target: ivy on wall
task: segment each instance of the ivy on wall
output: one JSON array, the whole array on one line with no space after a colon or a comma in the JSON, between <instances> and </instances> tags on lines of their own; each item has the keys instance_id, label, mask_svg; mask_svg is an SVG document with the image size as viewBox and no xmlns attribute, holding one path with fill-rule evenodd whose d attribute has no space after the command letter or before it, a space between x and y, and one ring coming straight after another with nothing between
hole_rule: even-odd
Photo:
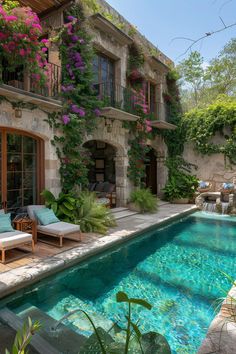
<instances>
[{"instance_id":1,"label":"ivy on wall","mask_svg":"<svg viewBox=\"0 0 236 354\"><path fill-rule=\"evenodd\" d=\"M52 142L56 147L57 154L60 161L60 171L62 187L64 191L69 191L75 186L83 187L89 183L87 178L90 162L89 152L82 146L85 135L91 133L95 127L97 118L100 113L99 108L101 104L97 100L96 93L92 87L93 79L92 66L93 50L91 46L91 41L83 25L84 17L82 7L78 4L70 8L66 16L66 23L61 33L60 54L62 66L62 86L63 112L62 116L54 113L49 116L49 124L53 127L57 128L59 135L55 135Z\"/></svg>"},{"instance_id":2,"label":"ivy on wall","mask_svg":"<svg viewBox=\"0 0 236 354\"><path fill-rule=\"evenodd\" d=\"M236 102L235 98L230 98L226 96L221 96L214 103L203 109L194 109L187 113L185 115L183 119L183 127L186 131L187 137L187 141L192 142L196 151L204 155L210 155L216 153L222 153L228 159L231 164L236 164ZM214 143L213 139L218 132L222 138L222 143Z\"/></svg>"}]
</instances>

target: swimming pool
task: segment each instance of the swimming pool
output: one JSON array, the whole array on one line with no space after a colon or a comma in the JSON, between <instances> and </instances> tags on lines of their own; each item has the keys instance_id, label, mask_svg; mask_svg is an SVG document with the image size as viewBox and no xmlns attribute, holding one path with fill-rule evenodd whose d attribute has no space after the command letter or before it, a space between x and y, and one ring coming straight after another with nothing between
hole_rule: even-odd
<instances>
[{"instance_id":1,"label":"swimming pool","mask_svg":"<svg viewBox=\"0 0 236 354\"><path fill-rule=\"evenodd\" d=\"M20 293L9 299L7 306L17 314L27 307L34 306L54 318L59 319L69 311L79 307L89 312L99 325L109 327L111 323L117 321L121 323L124 318L124 305L115 303L115 294L120 290L127 292L130 296L144 298L154 306L151 311L137 307L134 312L134 318L141 318L140 327L143 332L154 330L160 332L167 338L173 353L196 353L211 321L215 315L213 303L218 298L226 295L223 290L229 290L230 284L220 271L221 270L235 278L236 267L236 218L224 217L209 217L200 211L164 227L153 230L117 248L102 254L40 282ZM82 334L89 335L91 330L86 321L76 314L65 321L67 325Z\"/></svg>"}]
</instances>

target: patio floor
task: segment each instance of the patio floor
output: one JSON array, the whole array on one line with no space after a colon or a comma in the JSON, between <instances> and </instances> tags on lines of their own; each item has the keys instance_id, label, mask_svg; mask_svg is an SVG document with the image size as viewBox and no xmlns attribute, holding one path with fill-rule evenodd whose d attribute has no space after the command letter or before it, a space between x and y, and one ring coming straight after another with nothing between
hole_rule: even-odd
<instances>
[{"instance_id":1,"label":"patio floor","mask_svg":"<svg viewBox=\"0 0 236 354\"><path fill-rule=\"evenodd\" d=\"M117 226L110 229L107 235L87 234L82 234L82 242L77 242L65 240L63 248L54 247L54 246L39 242L37 243L35 253L27 255L23 258L7 263L6 265L0 264L0 298L10 293L46 276L76 263L81 259L98 252L109 247L113 244L123 242L123 239L133 237L137 233L151 226L162 222L195 209L194 205L179 205L160 202L160 206L158 212L154 214L138 214L123 218L117 221ZM7 257L15 256L17 251L9 251Z\"/></svg>"}]
</instances>

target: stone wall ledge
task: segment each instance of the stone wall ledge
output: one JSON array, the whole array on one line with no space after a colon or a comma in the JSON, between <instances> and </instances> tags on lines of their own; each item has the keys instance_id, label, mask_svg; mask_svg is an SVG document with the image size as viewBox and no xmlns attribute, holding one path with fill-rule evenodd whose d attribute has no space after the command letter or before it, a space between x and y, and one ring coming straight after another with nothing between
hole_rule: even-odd
<instances>
[{"instance_id":1,"label":"stone wall ledge","mask_svg":"<svg viewBox=\"0 0 236 354\"><path fill-rule=\"evenodd\" d=\"M211 323L207 333L206 337L202 343L201 347L199 349L198 354L208 354L212 353L219 354L236 354L236 282L229 292L226 298L222 304L220 311L216 316Z\"/></svg>"}]
</instances>

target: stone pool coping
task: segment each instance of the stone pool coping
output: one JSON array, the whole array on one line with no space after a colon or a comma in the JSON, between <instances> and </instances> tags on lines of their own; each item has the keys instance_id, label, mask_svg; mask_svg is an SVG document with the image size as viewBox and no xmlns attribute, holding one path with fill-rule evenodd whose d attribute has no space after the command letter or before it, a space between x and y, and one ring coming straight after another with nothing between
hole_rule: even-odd
<instances>
[{"instance_id":1,"label":"stone pool coping","mask_svg":"<svg viewBox=\"0 0 236 354\"><path fill-rule=\"evenodd\" d=\"M206 336L201 345L199 349L198 354L208 354L212 353L219 354L236 354L236 282L227 295L226 299L223 302L219 312L215 317L211 323Z\"/></svg>"},{"instance_id":2,"label":"stone pool coping","mask_svg":"<svg viewBox=\"0 0 236 354\"><path fill-rule=\"evenodd\" d=\"M197 210L196 205L178 205L168 204L160 207L160 211L155 214L138 214L132 217L119 220L119 227L109 230L109 234L96 240L90 244L85 244L63 252L58 254L3 273L0 276L0 299L1 299L17 291L35 283L47 277L81 262L92 256L100 253L141 235L144 231L148 231L160 226L166 225L173 221L192 213ZM132 220L138 221L138 225L130 230L124 228L126 222L132 224Z\"/></svg>"}]
</instances>

